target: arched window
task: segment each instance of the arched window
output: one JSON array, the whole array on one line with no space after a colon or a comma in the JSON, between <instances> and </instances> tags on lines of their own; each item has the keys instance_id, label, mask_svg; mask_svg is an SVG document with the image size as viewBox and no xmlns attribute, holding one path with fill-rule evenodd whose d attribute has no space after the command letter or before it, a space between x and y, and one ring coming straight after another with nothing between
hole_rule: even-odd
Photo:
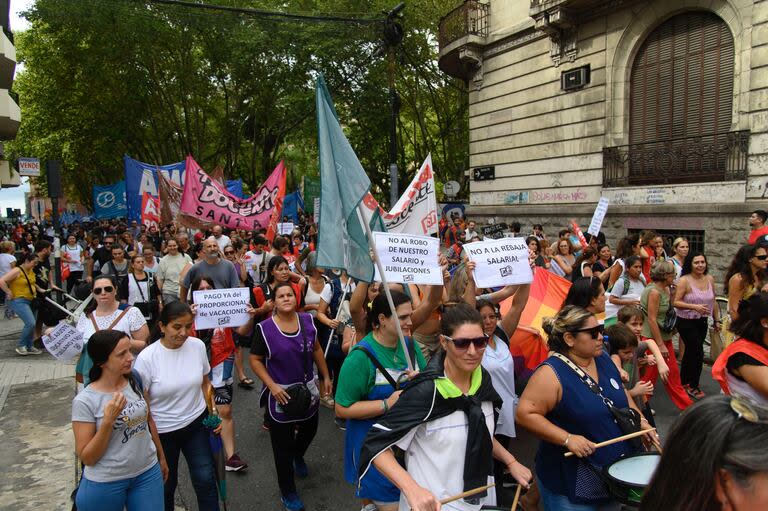
<instances>
[{"instance_id":1,"label":"arched window","mask_svg":"<svg viewBox=\"0 0 768 511\"><path fill-rule=\"evenodd\" d=\"M733 141L733 134L728 134L732 118L734 71L734 43L732 34L724 21L713 13L694 11L676 15L663 23L650 33L640 48L632 66L630 87L629 184L652 184L725 179L731 156L728 147Z\"/></svg>"}]
</instances>

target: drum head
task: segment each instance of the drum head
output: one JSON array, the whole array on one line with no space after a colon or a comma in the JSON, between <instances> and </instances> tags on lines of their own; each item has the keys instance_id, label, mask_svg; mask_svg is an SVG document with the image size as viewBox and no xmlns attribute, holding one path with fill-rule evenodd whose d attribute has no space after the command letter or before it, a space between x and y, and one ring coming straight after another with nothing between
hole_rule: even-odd
<instances>
[{"instance_id":1,"label":"drum head","mask_svg":"<svg viewBox=\"0 0 768 511\"><path fill-rule=\"evenodd\" d=\"M607 468L607 473L609 477L616 481L626 485L637 487L645 487L649 484L652 477L660 460L660 455L657 453L644 453L618 460Z\"/></svg>"}]
</instances>

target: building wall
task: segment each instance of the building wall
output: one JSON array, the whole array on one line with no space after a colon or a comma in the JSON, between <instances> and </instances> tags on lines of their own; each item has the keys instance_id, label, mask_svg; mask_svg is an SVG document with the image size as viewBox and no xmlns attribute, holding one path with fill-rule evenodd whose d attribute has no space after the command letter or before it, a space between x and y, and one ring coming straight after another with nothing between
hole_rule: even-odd
<instances>
[{"instance_id":1,"label":"building wall","mask_svg":"<svg viewBox=\"0 0 768 511\"><path fill-rule=\"evenodd\" d=\"M720 270L748 234L746 219L750 210L767 205L768 197L768 0L655 0L627 3L626 7L578 25L576 59L556 66L550 56L551 42L547 35L534 29L528 13L529 1L490 0L490 32L483 50L482 81L475 80L469 96L470 168L495 165L496 180L471 182L469 214L479 219L518 220L527 228L534 222L552 226L547 232L554 234L569 217L588 225L596 201L603 195L611 200L604 231L614 242L633 225L662 229L666 224L696 224L706 230L707 253ZM732 130L751 130L747 181L661 186L603 188L603 147L628 144L629 79L632 62L645 37L662 22L679 13L698 9L714 12L726 22L734 37L735 58ZM565 93L560 86L561 71L589 64L591 69L590 85L580 90Z\"/></svg>"}]
</instances>

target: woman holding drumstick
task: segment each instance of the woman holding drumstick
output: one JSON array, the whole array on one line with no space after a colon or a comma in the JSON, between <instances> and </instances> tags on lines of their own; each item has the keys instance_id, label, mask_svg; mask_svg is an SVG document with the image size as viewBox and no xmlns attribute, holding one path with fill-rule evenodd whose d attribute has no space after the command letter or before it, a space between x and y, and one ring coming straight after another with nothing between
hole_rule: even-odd
<instances>
[{"instance_id":1,"label":"woman holding drumstick","mask_svg":"<svg viewBox=\"0 0 768 511\"><path fill-rule=\"evenodd\" d=\"M534 373L520 399L516 415L517 423L542 439L536 458L536 477L545 510L608 511L618 510L621 505L608 497L603 484L595 472L633 450L627 442L621 442L597 449L596 443L622 436L623 432L602 397L591 389L579 374L586 374L598 387L603 396L611 401L617 409L631 407L640 413L621 385L621 378L609 355L603 351L602 327L593 314L578 306L566 306L553 318L545 318L544 326L552 354ZM640 419L641 429L652 429L646 420ZM564 458L569 450L576 457Z\"/></svg>"}]
</instances>

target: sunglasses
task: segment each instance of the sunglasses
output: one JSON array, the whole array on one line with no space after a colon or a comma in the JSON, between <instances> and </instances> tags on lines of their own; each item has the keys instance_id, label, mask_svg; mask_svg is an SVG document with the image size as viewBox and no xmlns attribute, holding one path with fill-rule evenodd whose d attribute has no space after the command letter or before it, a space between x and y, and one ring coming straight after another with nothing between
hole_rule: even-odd
<instances>
[{"instance_id":1,"label":"sunglasses","mask_svg":"<svg viewBox=\"0 0 768 511\"><path fill-rule=\"evenodd\" d=\"M756 255L755 258L762 261L768 259L768 254L764 255Z\"/></svg>"},{"instance_id":2,"label":"sunglasses","mask_svg":"<svg viewBox=\"0 0 768 511\"><path fill-rule=\"evenodd\" d=\"M570 330L571 333L577 333L582 332L589 333L593 340L597 340L599 336L603 334L604 330L604 325L598 325L594 327L574 330Z\"/></svg>"},{"instance_id":3,"label":"sunglasses","mask_svg":"<svg viewBox=\"0 0 768 511\"><path fill-rule=\"evenodd\" d=\"M103 288L95 288L93 289L93 293L94 295L98 295L102 294L102 292L106 293L110 293L114 291L115 288L112 286L106 286Z\"/></svg>"},{"instance_id":4,"label":"sunglasses","mask_svg":"<svg viewBox=\"0 0 768 511\"><path fill-rule=\"evenodd\" d=\"M474 345L475 348L479 350L485 349L487 345L488 341L488 336L484 335L482 337L470 338L457 338L455 339L448 336L443 336L447 341L452 342L457 349L461 350L465 350L469 348L470 344Z\"/></svg>"}]
</instances>

